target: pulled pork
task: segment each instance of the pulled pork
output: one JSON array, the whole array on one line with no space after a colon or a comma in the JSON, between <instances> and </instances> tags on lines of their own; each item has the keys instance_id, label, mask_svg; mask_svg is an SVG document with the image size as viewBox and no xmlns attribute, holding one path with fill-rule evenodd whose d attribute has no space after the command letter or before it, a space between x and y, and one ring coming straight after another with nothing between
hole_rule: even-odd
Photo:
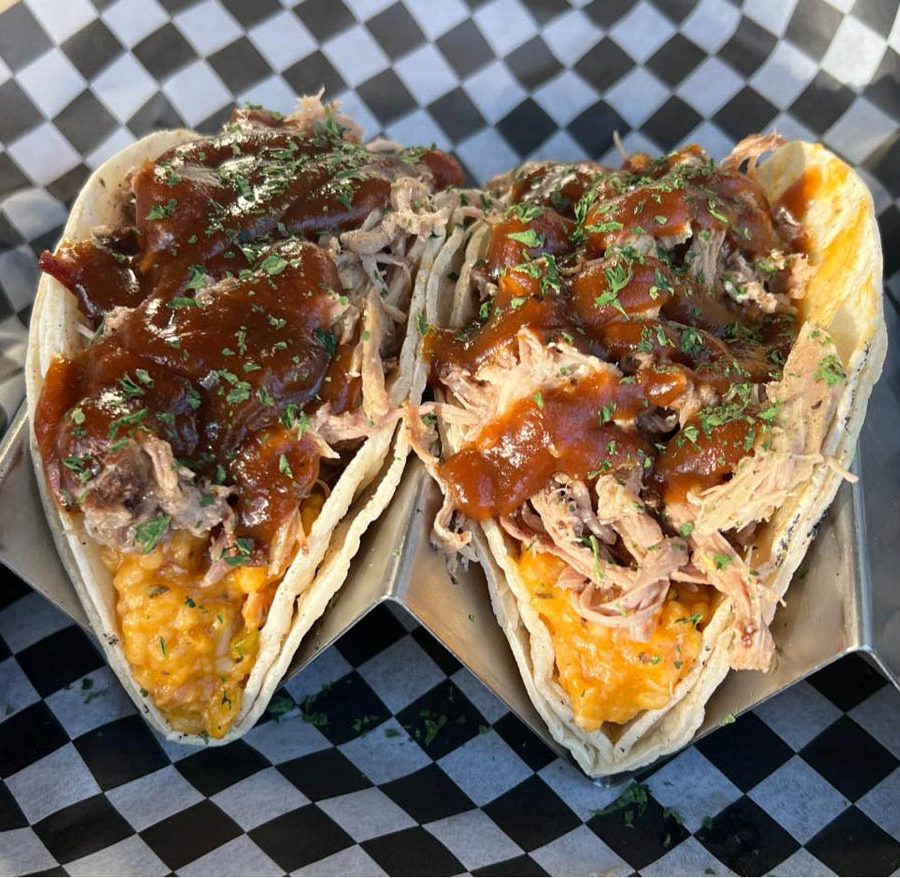
<instances>
[{"instance_id":1,"label":"pulled pork","mask_svg":"<svg viewBox=\"0 0 900 878\"><path fill-rule=\"evenodd\" d=\"M708 203L710 213L665 214L665 195L678 195L713 166L698 148L687 148L655 162L645 155L628 158L625 170L639 176L637 184L589 163L565 165L532 162L494 182L506 211L491 214L492 232L525 245L520 262L502 260L512 245L493 239L488 258L472 267L470 293L481 318L459 335L465 344L500 325L514 327L481 360L445 356L437 359L438 403L404 413L412 446L443 490L444 502L434 524L435 542L446 551L472 556L470 536L432 450L436 414L453 450L480 454L480 442L495 441L488 453L502 457L512 429L496 434L486 429L524 400L535 399L541 409L548 392L600 372L622 383L642 382L655 368L679 374L679 391L659 405L644 397L645 409L630 417L614 410L600 413L601 421L637 433L663 453L673 443L694 443L721 427L733 430L727 446L734 463L709 451L708 467L721 467L721 477L693 483L712 486L665 494L649 459L576 478L562 467L523 503L495 518L506 535L532 551L551 554L566 564L555 585L569 590L573 606L586 621L627 631L631 639L648 640L674 582L711 586L732 602L731 665L736 668L768 669L775 648L767 625L778 599L765 585L768 569L753 569L753 536L824 463L824 434L834 416L840 388L821 368L827 360L844 377L833 341L808 324L790 346L769 338L791 339L796 300L802 298L810 274L805 254L798 252L803 230L784 209L768 206L760 189L750 180L721 215L743 167L753 171L760 156L785 142L774 134L744 139L719 167L727 181L720 202L697 187L684 203ZM595 286L579 299L579 307L615 307L623 316L559 331L562 318L523 317L520 327L501 311L497 322L491 313L496 300L524 310L556 295L564 298L573 279L590 272ZM629 295L632 266L659 263L648 301ZM576 229L568 251L550 232L573 215ZM685 286L665 302L668 271ZM555 275L551 278L537 262L553 248ZM755 212L763 232L753 239L743 221ZM680 169L669 186L653 176L659 168ZM638 320L646 322L635 344L623 342ZM626 253L627 271L608 258ZM556 440L540 447L558 459ZM630 202L632 184L648 198ZM540 282L540 295L528 286L528 277ZM541 218L551 207L561 215ZM714 299L706 314L699 305Z\"/></svg>"},{"instance_id":2,"label":"pulled pork","mask_svg":"<svg viewBox=\"0 0 900 878\"><path fill-rule=\"evenodd\" d=\"M227 530L233 519L233 512L228 502L231 490L222 486L195 482L195 473L176 462L169 443L147 434L138 440L129 440L124 448L104 458L100 472L87 485L82 502L85 529L94 540L102 545L126 549L134 546L138 526L161 516L169 516L172 527L199 536L224 523Z\"/></svg>"}]
</instances>

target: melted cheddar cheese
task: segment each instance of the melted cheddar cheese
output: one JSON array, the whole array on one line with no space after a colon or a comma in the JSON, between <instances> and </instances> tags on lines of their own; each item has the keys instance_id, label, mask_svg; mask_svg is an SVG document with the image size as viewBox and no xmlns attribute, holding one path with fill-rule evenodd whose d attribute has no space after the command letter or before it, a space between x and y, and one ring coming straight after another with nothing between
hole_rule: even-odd
<instances>
[{"instance_id":1,"label":"melted cheddar cheese","mask_svg":"<svg viewBox=\"0 0 900 878\"><path fill-rule=\"evenodd\" d=\"M134 677L146 698L150 697L175 731L221 739L240 714L244 687L258 654L260 628L264 623L281 577L271 577L264 566L242 566L233 568L214 585L202 587L209 549L209 537L199 538L180 531L145 555L104 549L102 559L112 574L117 594L117 613L123 649ZM302 503L301 514L305 532L309 532L325 500L317 492Z\"/></svg>"},{"instance_id":2,"label":"melted cheddar cheese","mask_svg":"<svg viewBox=\"0 0 900 878\"><path fill-rule=\"evenodd\" d=\"M642 643L629 638L627 629L612 629L583 619L572 604L572 592L554 585L565 563L551 555L524 549L519 560L519 570L530 596L530 603L549 631L555 652L558 682L571 699L575 722L586 731L595 731L605 722L624 724L642 711L662 708L668 704L675 686L690 670L702 649L702 628L712 615L714 594L711 588L703 586L673 585L650 639Z\"/></svg>"}]
</instances>

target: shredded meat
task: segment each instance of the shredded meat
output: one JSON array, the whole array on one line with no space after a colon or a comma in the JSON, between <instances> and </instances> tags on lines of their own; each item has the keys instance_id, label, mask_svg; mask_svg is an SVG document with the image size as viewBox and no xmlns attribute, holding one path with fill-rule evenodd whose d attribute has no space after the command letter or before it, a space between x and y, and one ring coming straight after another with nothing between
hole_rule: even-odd
<instances>
[{"instance_id":1,"label":"shredded meat","mask_svg":"<svg viewBox=\"0 0 900 878\"><path fill-rule=\"evenodd\" d=\"M618 378L621 374L615 366L579 352L575 347L559 341L547 346L531 329L524 328L517 331L517 349L507 349L477 370L475 375L462 368L450 366L441 373L441 382L459 402L462 408L474 416L472 429L461 437L462 444L476 434L482 424L497 417L519 399L531 397L537 392L578 378L590 372L605 371Z\"/></svg>"},{"instance_id":2,"label":"shredded meat","mask_svg":"<svg viewBox=\"0 0 900 878\"><path fill-rule=\"evenodd\" d=\"M439 475L439 460L431 453L430 448L437 440L436 430L434 426L425 422L422 418L433 413L433 407L427 405L418 407L407 404L404 408L403 423L412 449L424 464L429 474L440 486L443 497L442 505L435 518L432 533L432 541L436 547L448 557L448 565L453 565L457 555L466 561L477 560L471 544L471 534L455 509L450 491Z\"/></svg>"},{"instance_id":3,"label":"shredded meat","mask_svg":"<svg viewBox=\"0 0 900 878\"><path fill-rule=\"evenodd\" d=\"M700 279L709 286L713 286L718 274L721 253L726 233L721 229L716 229L706 236L694 235L685 257L685 263L692 274Z\"/></svg>"},{"instance_id":4,"label":"shredded meat","mask_svg":"<svg viewBox=\"0 0 900 878\"><path fill-rule=\"evenodd\" d=\"M766 290L766 279L762 272L748 262L746 258L738 251L730 252L725 261L725 269L722 275L723 289L732 299L740 304L753 303L762 313L773 313L777 311L792 311L788 296ZM783 254L774 251L770 255L773 264L782 268L786 263Z\"/></svg>"},{"instance_id":5,"label":"shredded meat","mask_svg":"<svg viewBox=\"0 0 900 878\"><path fill-rule=\"evenodd\" d=\"M324 88L314 95L302 96L298 98L295 110L285 118L285 122L291 125L305 135L313 132L331 119L344 130L344 139L360 142L362 134L362 128L350 118L339 111L339 106L335 101L324 105L321 99L324 93Z\"/></svg>"},{"instance_id":6,"label":"shredded meat","mask_svg":"<svg viewBox=\"0 0 900 878\"><path fill-rule=\"evenodd\" d=\"M635 417L635 429L651 442L660 442L672 437L678 426L679 420L677 412L657 406L640 411Z\"/></svg>"},{"instance_id":7,"label":"shredded meat","mask_svg":"<svg viewBox=\"0 0 900 878\"><path fill-rule=\"evenodd\" d=\"M735 635L730 648L730 664L733 669L766 670L770 666L774 650L774 643L766 621L764 611L767 603L771 603L771 597L760 581L760 577L751 572L747 565L721 533L713 533L691 537L692 550L691 560L696 568L706 574L708 581L724 594L732 599L735 617L733 625Z\"/></svg>"},{"instance_id":8,"label":"shredded meat","mask_svg":"<svg viewBox=\"0 0 900 878\"><path fill-rule=\"evenodd\" d=\"M652 632L652 623L668 591L670 580L681 566L688 563L687 547L683 540L666 538L657 521L642 507L636 489L639 481L636 477L624 485L608 474L597 479L597 507L595 512L586 484L557 474L548 487L539 492L512 517L503 517L500 523L511 536L562 559L568 566L557 581L557 585L574 591L576 610L586 619L610 627L628 628L631 638L646 639ZM635 566L623 565L614 559L610 549L620 537Z\"/></svg>"},{"instance_id":9,"label":"shredded meat","mask_svg":"<svg viewBox=\"0 0 900 878\"><path fill-rule=\"evenodd\" d=\"M734 147L732 151L721 163L720 167L727 170L738 170L746 161L748 172L753 172L760 157L766 153L774 150L788 142L780 135L774 131L767 134L753 134L743 139Z\"/></svg>"},{"instance_id":10,"label":"shredded meat","mask_svg":"<svg viewBox=\"0 0 900 878\"><path fill-rule=\"evenodd\" d=\"M82 504L84 526L90 536L100 544L122 550L134 550L136 528L144 522L166 515L171 517L170 527L200 536L233 516L227 500L231 490L215 485L194 483L195 476L190 470L176 463L169 443L148 434L138 441L130 440L122 450L106 456L99 474L87 484Z\"/></svg>"},{"instance_id":11,"label":"shredded meat","mask_svg":"<svg viewBox=\"0 0 900 878\"><path fill-rule=\"evenodd\" d=\"M697 497L690 497L696 531L703 534L742 528L751 523L767 521L795 489L809 480L815 466L824 461L820 451L841 390L838 384L829 385L822 377L816 377L824 358L837 355L834 345L825 333L805 324L785 364L782 378L766 386L768 401L780 406L766 443L758 441L753 454L742 459L733 478L724 484L707 490Z\"/></svg>"}]
</instances>

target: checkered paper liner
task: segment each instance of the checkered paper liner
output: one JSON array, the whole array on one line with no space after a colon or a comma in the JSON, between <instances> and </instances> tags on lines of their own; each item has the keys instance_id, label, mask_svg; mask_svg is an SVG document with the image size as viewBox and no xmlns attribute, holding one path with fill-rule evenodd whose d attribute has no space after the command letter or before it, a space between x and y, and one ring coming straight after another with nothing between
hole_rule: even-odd
<instances>
[{"instance_id":1,"label":"checkered paper liner","mask_svg":"<svg viewBox=\"0 0 900 878\"><path fill-rule=\"evenodd\" d=\"M900 867L900 696L860 658L847 658L678 755L625 790L599 788L550 752L425 632L385 609L378 610L284 688L270 714L239 743L203 753L165 743L150 733L87 637L7 572L0 587L0 873L137 874L632 874L890 874ZM693 139L721 158L742 135L775 127L787 136L822 141L857 167L873 191L885 246L888 297L900 296L900 136L900 21L893 0L660 0L656 2L473 0L220 0L25 0L0 15L0 432L21 398L25 327L37 279L35 256L56 241L69 205L92 168L151 129L184 125L212 132L239 100L288 111L296 95L323 88L372 134L453 149L475 182L530 158L615 160L611 135L618 130L627 148L658 152Z\"/></svg>"}]
</instances>

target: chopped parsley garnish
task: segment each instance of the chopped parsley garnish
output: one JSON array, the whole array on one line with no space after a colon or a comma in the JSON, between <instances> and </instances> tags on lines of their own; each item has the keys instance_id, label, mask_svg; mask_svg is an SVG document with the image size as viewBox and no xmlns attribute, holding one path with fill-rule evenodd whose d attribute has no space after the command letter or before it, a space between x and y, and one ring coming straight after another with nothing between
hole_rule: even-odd
<instances>
[{"instance_id":1,"label":"chopped parsley garnish","mask_svg":"<svg viewBox=\"0 0 900 878\"><path fill-rule=\"evenodd\" d=\"M144 219L149 220L158 220L170 217L174 212L177 206L177 199L171 198L164 204L157 204L152 207Z\"/></svg>"},{"instance_id":2,"label":"chopped parsley garnish","mask_svg":"<svg viewBox=\"0 0 900 878\"><path fill-rule=\"evenodd\" d=\"M119 429L123 427L131 427L140 424L147 415L148 409L143 408L132 413L120 417L112 421L109 426L107 436L111 439L117 435Z\"/></svg>"},{"instance_id":3,"label":"chopped parsley garnish","mask_svg":"<svg viewBox=\"0 0 900 878\"><path fill-rule=\"evenodd\" d=\"M205 286L206 273L202 265L195 264L190 266L191 276L185 286L185 290L198 291L202 290Z\"/></svg>"},{"instance_id":4,"label":"chopped parsley garnish","mask_svg":"<svg viewBox=\"0 0 900 878\"><path fill-rule=\"evenodd\" d=\"M681 351L687 355L698 354L705 348L703 337L699 331L692 326L682 332L680 342Z\"/></svg>"},{"instance_id":5,"label":"chopped parsley garnish","mask_svg":"<svg viewBox=\"0 0 900 878\"><path fill-rule=\"evenodd\" d=\"M602 223L589 225L585 227L585 231L592 234L605 234L622 230L624 228L623 224L617 221L607 221Z\"/></svg>"},{"instance_id":6,"label":"chopped parsley garnish","mask_svg":"<svg viewBox=\"0 0 900 878\"><path fill-rule=\"evenodd\" d=\"M85 421L85 416L83 410L79 407L77 407L71 411L71 420L74 424L79 425L83 424Z\"/></svg>"},{"instance_id":7,"label":"chopped parsley garnish","mask_svg":"<svg viewBox=\"0 0 900 878\"><path fill-rule=\"evenodd\" d=\"M240 566L249 562L251 558L254 545L253 540L249 538L237 538L234 545L224 550L221 557L229 566L234 567Z\"/></svg>"},{"instance_id":8,"label":"chopped parsley garnish","mask_svg":"<svg viewBox=\"0 0 900 878\"><path fill-rule=\"evenodd\" d=\"M229 404L236 405L249 399L251 385L247 382L241 381L237 381L233 386L226 396L226 400Z\"/></svg>"},{"instance_id":9,"label":"chopped parsley garnish","mask_svg":"<svg viewBox=\"0 0 900 878\"><path fill-rule=\"evenodd\" d=\"M164 180L165 184L170 188L178 185L183 179L175 172L170 163L162 163L159 167L165 173Z\"/></svg>"},{"instance_id":10,"label":"chopped parsley garnish","mask_svg":"<svg viewBox=\"0 0 900 878\"><path fill-rule=\"evenodd\" d=\"M545 265L546 271L540 277L540 284L541 292L544 293L551 291L557 294L561 293L561 273L553 255L549 254L544 254L538 261Z\"/></svg>"},{"instance_id":11,"label":"chopped parsley garnish","mask_svg":"<svg viewBox=\"0 0 900 878\"><path fill-rule=\"evenodd\" d=\"M505 212L505 217L515 216L520 220L527 223L543 215L544 211L539 205L525 203L511 205Z\"/></svg>"},{"instance_id":12,"label":"chopped parsley garnish","mask_svg":"<svg viewBox=\"0 0 900 878\"><path fill-rule=\"evenodd\" d=\"M601 407L599 411L599 419L601 424L605 424L611 421L616 410L616 402L611 402Z\"/></svg>"},{"instance_id":13,"label":"chopped parsley garnish","mask_svg":"<svg viewBox=\"0 0 900 878\"><path fill-rule=\"evenodd\" d=\"M65 467L76 474L80 483L84 484L92 478L93 474L90 467L92 458L87 455L82 456L70 456L63 458L62 462Z\"/></svg>"},{"instance_id":14,"label":"chopped parsley garnish","mask_svg":"<svg viewBox=\"0 0 900 878\"><path fill-rule=\"evenodd\" d=\"M429 325L426 319L424 312L418 312L416 316L416 325L420 336L425 337L429 329Z\"/></svg>"},{"instance_id":15,"label":"chopped parsley garnish","mask_svg":"<svg viewBox=\"0 0 900 878\"><path fill-rule=\"evenodd\" d=\"M597 538L594 534L590 534L587 539L592 553L593 565L593 572L597 582L605 578L603 572L601 564L600 547Z\"/></svg>"},{"instance_id":16,"label":"chopped parsley garnish","mask_svg":"<svg viewBox=\"0 0 900 878\"><path fill-rule=\"evenodd\" d=\"M191 297L179 296L175 296L168 304L169 309L191 308L192 307L197 308L202 307L200 302Z\"/></svg>"},{"instance_id":17,"label":"chopped parsley garnish","mask_svg":"<svg viewBox=\"0 0 900 878\"><path fill-rule=\"evenodd\" d=\"M298 412L298 406L295 404L288 404L283 411L280 420L289 429L297 429L301 439L309 425L309 420L307 415L302 410Z\"/></svg>"},{"instance_id":18,"label":"chopped parsley garnish","mask_svg":"<svg viewBox=\"0 0 900 878\"><path fill-rule=\"evenodd\" d=\"M525 231L507 233L507 237L529 248L538 248L544 246L544 238L536 233L532 228Z\"/></svg>"},{"instance_id":19,"label":"chopped parsley garnish","mask_svg":"<svg viewBox=\"0 0 900 878\"><path fill-rule=\"evenodd\" d=\"M605 268L604 272L609 288L609 292L616 295L629 284L632 278L632 273L631 266L619 263L614 266Z\"/></svg>"},{"instance_id":20,"label":"chopped parsley garnish","mask_svg":"<svg viewBox=\"0 0 900 878\"><path fill-rule=\"evenodd\" d=\"M232 372L225 370L220 370L217 374L232 387L226 396L226 401L232 405L240 403L249 399L251 389L251 385L247 382L241 380Z\"/></svg>"},{"instance_id":21,"label":"chopped parsley garnish","mask_svg":"<svg viewBox=\"0 0 900 878\"><path fill-rule=\"evenodd\" d=\"M540 392L537 392L533 395L533 399L539 410L543 410L544 406L544 402L542 394Z\"/></svg>"},{"instance_id":22,"label":"chopped parsley garnish","mask_svg":"<svg viewBox=\"0 0 900 878\"><path fill-rule=\"evenodd\" d=\"M710 198L707 203L709 214L715 219L727 225L729 222L728 217L721 212L717 203L714 199Z\"/></svg>"},{"instance_id":23,"label":"chopped parsley garnish","mask_svg":"<svg viewBox=\"0 0 900 878\"><path fill-rule=\"evenodd\" d=\"M120 386L125 399L132 399L143 395L144 391L130 376L127 372L123 377L118 380Z\"/></svg>"},{"instance_id":24,"label":"chopped parsley garnish","mask_svg":"<svg viewBox=\"0 0 900 878\"><path fill-rule=\"evenodd\" d=\"M335 335L328 331L316 328L313 332L313 336L317 344L325 350L330 357L334 358L337 348L337 339Z\"/></svg>"},{"instance_id":25,"label":"chopped parsley garnish","mask_svg":"<svg viewBox=\"0 0 900 878\"><path fill-rule=\"evenodd\" d=\"M510 300L510 306L512 310L517 310L523 306L527 302L527 298L523 297L515 297Z\"/></svg>"},{"instance_id":26,"label":"chopped parsley garnish","mask_svg":"<svg viewBox=\"0 0 900 878\"><path fill-rule=\"evenodd\" d=\"M285 454L280 454L278 466L280 473L293 480L294 476L288 460Z\"/></svg>"},{"instance_id":27,"label":"chopped parsley garnish","mask_svg":"<svg viewBox=\"0 0 900 878\"><path fill-rule=\"evenodd\" d=\"M168 529L171 522L171 516L166 514L153 519L150 519L136 526L135 531L134 540L141 548L143 553L147 554L155 549L160 540Z\"/></svg>"},{"instance_id":28,"label":"chopped parsley garnish","mask_svg":"<svg viewBox=\"0 0 900 878\"><path fill-rule=\"evenodd\" d=\"M278 721L283 716L292 711L296 706L293 700L288 696L284 694L276 694L271 700L266 710L267 715Z\"/></svg>"},{"instance_id":29,"label":"chopped parsley garnish","mask_svg":"<svg viewBox=\"0 0 900 878\"><path fill-rule=\"evenodd\" d=\"M649 293L652 299L656 299L662 293L671 293L673 290L673 286L664 273L660 269L656 269L654 276L654 283L649 289Z\"/></svg>"},{"instance_id":30,"label":"chopped parsley garnish","mask_svg":"<svg viewBox=\"0 0 900 878\"><path fill-rule=\"evenodd\" d=\"M680 527L678 531L681 536L686 538L693 532L694 528L694 524L689 522L684 524Z\"/></svg>"},{"instance_id":31,"label":"chopped parsley garnish","mask_svg":"<svg viewBox=\"0 0 900 878\"><path fill-rule=\"evenodd\" d=\"M591 207L597 199L597 190L591 189L583 194L579 200L574 204L574 215L576 222L576 228L571 237L574 244L580 243L584 235L584 224Z\"/></svg>"},{"instance_id":32,"label":"chopped parsley garnish","mask_svg":"<svg viewBox=\"0 0 900 878\"><path fill-rule=\"evenodd\" d=\"M828 386L834 386L847 378L842 363L836 355L830 354L819 361L818 366L819 367L814 376L817 381L825 381Z\"/></svg>"},{"instance_id":33,"label":"chopped parsley garnish","mask_svg":"<svg viewBox=\"0 0 900 878\"><path fill-rule=\"evenodd\" d=\"M769 423L773 422L779 413L782 405L780 402L776 402L771 406L764 410L758 413L757 417L761 420Z\"/></svg>"},{"instance_id":34,"label":"chopped parsley garnish","mask_svg":"<svg viewBox=\"0 0 900 878\"><path fill-rule=\"evenodd\" d=\"M257 397L261 404L267 407L274 407L276 403L274 399L269 392L264 386L260 386L257 390Z\"/></svg>"},{"instance_id":35,"label":"chopped parsley garnish","mask_svg":"<svg viewBox=\"0 0 900 878\"><path fill-rule=\"evenodd\" d=\"M595 816L604 816L616 813L622 812L626 828L633 828L635 816L640 817L646 812L649 800L647 787L642 784L633 782L614 802L602 809L595 812Z\"/></svg>"},{"instance_id":36,"label":"chopped parsley garnish","mask_svg":"<svg viewBox=\"0 0 900 878\"><path fill-rule=\"evenodd\" d=\"M617 310L625 316L628 316L619 299L616 291L610 289L595 298L594 303L596 308L600 309L611 306Z\"/></svg>"},{"instance_id":37,"label":"chopped parsley garnish","mask_svg":"<svg viewBox=\"0 0 900 878\"><path fill-rule=\"evenodd\" d=\"M714 559L715 565L717 570L723 570L730 564L733 559L733 555L715 554Z\"/></svg>"},{"instance_id":38,"label":"chopped parsley garnish","mask_svg":"<svg viewBox=\"0 0 900 878\"><path fill-rule=\"evenodd\" d=\"M536 260L527 260L510 268L509 270L514 271L528 275L530 277L537 279L541 273Z\"/></svg>"},{"instance_id":39,"label":"chopped parsley garnish","mask_svg":"<svg viewBox=\"0 0 900 878\"><path fill-rule=\"evenodd\" d=\"M270 254L260 265L261 269L271 276L275 276L281 274L289 264L284 258L277 254Z\"/></svg>"}]
</instances>

